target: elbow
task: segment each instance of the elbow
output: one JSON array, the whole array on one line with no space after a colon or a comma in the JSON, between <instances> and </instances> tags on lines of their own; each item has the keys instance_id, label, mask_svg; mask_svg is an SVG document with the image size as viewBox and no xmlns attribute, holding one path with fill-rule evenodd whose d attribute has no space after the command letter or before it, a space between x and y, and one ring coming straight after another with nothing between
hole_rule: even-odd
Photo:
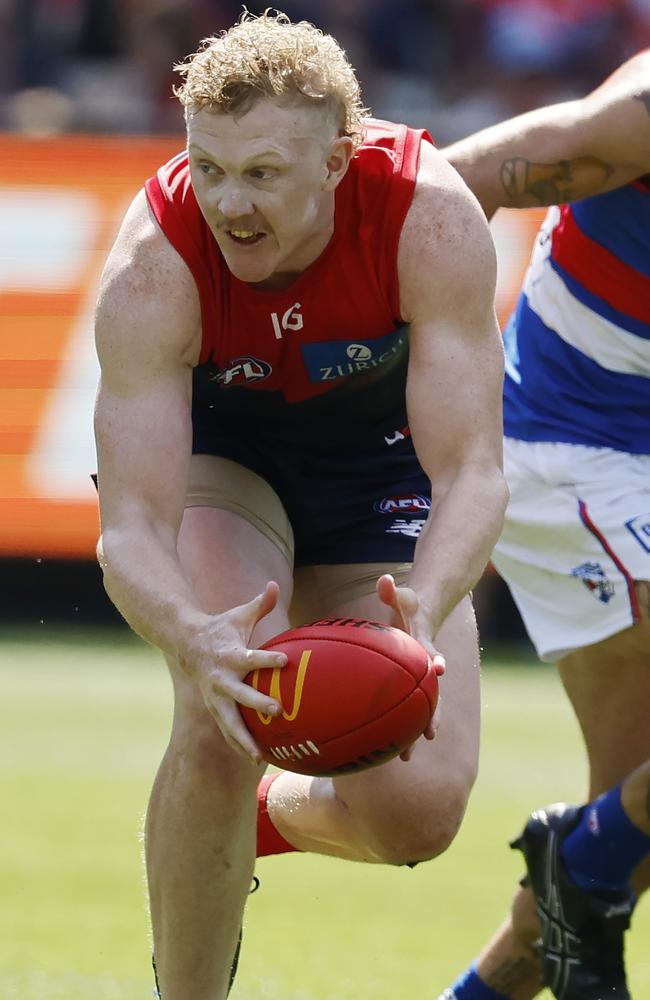
<instances>
[{"instance_id":1,"label":"elbow","mask_svg":"<svg viewBox=\"0 0 650 1000\"><path fill-rule=\"evenodd\" d=\"M491 503L494 519L496 523L496 532L497 538L501 531L510 497L510 493L507 481L505 475L500 467L496 467L494 470L490 487Z\"/></svg>"},{"instance_id":2,"label":"elbow","mask_svg":"<svg viewBox=\"0 0 650 1000\"><path fill-rule=\"evenodd\" d=\"M96 547L96 554L98 563L101 569L104 589L111 602L119 609L121 596L128 575L129 553L133 551L134 545L134 539L128 533L124 534L120 529L112 528L107 530L103 530Z\"/></svg>"},{"instance_id":3,"label":"elbow","mask_svg":"<svg viewBox=\"0 0 650 1000\"><path fill-rule=\"evenodd\" d=\"M108 552L110 552L110 540L107 539L106 533L102 533L99 538L96 547L96 557L101 570L104 589L109 598L113 601L113 596L114 590L113 586L111 562L109 558Z\"/></svg>"},{"instance_id":4,"label":"elbow","mask_svg":"<svg viewBox=\"0 0 650 1000\"><path fill-rule=\"evenodd\" d=\"M510 492L506 477L501 468L497 472L497 482L495 490L501 510L502 515L504 515L510 499Z\"/></svg>"}]
</instances>

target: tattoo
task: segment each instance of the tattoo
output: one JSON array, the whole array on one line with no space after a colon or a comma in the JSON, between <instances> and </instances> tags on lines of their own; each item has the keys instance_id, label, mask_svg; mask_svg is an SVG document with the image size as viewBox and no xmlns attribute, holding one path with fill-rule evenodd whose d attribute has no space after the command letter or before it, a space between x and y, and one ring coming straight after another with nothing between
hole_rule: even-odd
<instances>
[{"instance_id":1,"label":"tattoo","mask_svg":"<svg viewBox=\"0 0 650 1000\"><path fill-rule=\"evenodd\" d=\"M506 959L486 976L485 983L497 993L509 995L513 989L525 982L532 976L540 977L540 968L536 961L522 957L515 959Z\"/></svg>"},{"instance_id":2,"label":"tattoo","mask_svg":"<svg viewBox=\"0 0 650 1000\"><path fill-rule=\"evenodd\" d=\"M500 176L503 188L513 206L518 207L537 205L545 206L565 203L584 196L584 188L592 190L599 188L614 172L613 166L598 158L585 156L570 160L562 160L551 164L534 163L522 157L513 158L503 162L500 169Z\"/></svg>"},{"instance_id":3,"label":"tattoo","mask_svg":"<svg viewBox=\"0 0 650 1000\"><path fill-rule=\"evenodd\" d=\"M635 96L637 100L641 101L644 105L647 113L650 117L650 91L646 90Z\"/></svg>"}]
</instances>

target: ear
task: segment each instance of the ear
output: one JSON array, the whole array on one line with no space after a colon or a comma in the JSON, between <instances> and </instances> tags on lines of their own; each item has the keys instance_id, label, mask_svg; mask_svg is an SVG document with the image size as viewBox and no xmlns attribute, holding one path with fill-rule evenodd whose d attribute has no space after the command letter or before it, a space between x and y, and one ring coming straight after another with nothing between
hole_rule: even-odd
<instances>
[{"instance_id":1,"label":"ear","mask_svg":"<svg viewBox=\"0 0 650 1000\"><path fill-rule=\"evenodd\" d=\"M324 190L334 190L345 175L354 154L354 144L349 136L340 136L333 140L330 144L326 154L325 174L323 185Z\"/></svg>"}]
</instances>

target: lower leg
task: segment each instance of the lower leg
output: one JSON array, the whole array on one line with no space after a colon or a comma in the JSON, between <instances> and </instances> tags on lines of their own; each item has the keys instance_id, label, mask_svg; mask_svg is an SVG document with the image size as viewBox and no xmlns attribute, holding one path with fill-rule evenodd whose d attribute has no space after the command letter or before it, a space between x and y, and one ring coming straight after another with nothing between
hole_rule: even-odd
<instances>
[{"instance_id":1,"label":"lower leg","mask_svg":"<svg viewBox=\"0 0 650 1000\"><path fill-rule=\"evenodd\" d=\"M562 680L582 729L590 761L590 799L598 796L622 782L621 801L625 822L635 824L641 835L650 833L650 763L644 763L650 754L647 720L650 709L647 652L650 635L648 589L645 583L644 622L593 646L578 650L562 659L558 665ZM507 1000L529 1000L539 992L541 966L537 959L535 943L540 933L531 892L523 890L515 898L512 914L481 953L471 970L466 989L462 977L458 980L457 1000L492 1000L488 988ZM650 885L650 855L632 873L631 881L637 896Z\"/></svg>"},{"instance_id":2,"label":"lower leg","mask_svg":"<svg viewBox=\"0 0 650 1000\"><path fill-rule=\"evenodd\" d=\"M531 891L519 889L516 894L510 915L497 931L470 968L457 979L450 989L453 1000L532 1000L541 990L541 973L536 949L539 927Z\"/></svg>"},{"instance_id":3,"label":"lower leg","mask_svg":"<svg viewBox=\"0 0 650 1000\"><path fill-rule=\"evenodd\" d=\"M476 963L476 970L481 979L498 994L509 1000L532 1000L541 990L541 971L536 949L536 943L539 933L535 912L531 913L529 929L524 932L521 927L515 932L512 915L503 923L492 940L480 954ZM532 900L526 903L532 908Z\"/></svg>"},{"instance_id":4,"label":"lower leg","mask_svg":"<svg viewBox=\"0 0 650 1000\"><path fill-rule=\"evenodd\" d=\"M622 888L650 850L650 738L647 723L650 706L647 651L650 638L650 624L645 616L641 622L597 644L577 650L563 658L558 665L561 678L583 732L590 763L590 800L577 827L562 844L562 857L571 876L584 888ZM645 887L636 873L635 886Z\"/></svg>"},{"instance_id":5,"label":"lower leg","mask_svg":"<svg viewBox=\"0 0 650 1000\"><path fill-rule=\"evenodd\" d=\"M641 831L647 836L650 836L650 760L627 777L621 786L621 804L629 820Z\"/></svg>"},{"instance_id":6,"label":"lower leg","mask_svg":"<svg viewBox=\"0 0 650 1000\"><path fill-rule=\"evenodd\" d=\"M573 880L584 889L603 890L614 890L626 887L634 871L650 853L650 817L648 813L650 788L650 760L627 777L621 785L617 785L586 806L579 823L562 844L561 856Z\"/></svg>"},{"instance_id":7,"label":"lower leg","mask_svg":"<svg viewBox=\"0 0 650 1000\"><path fill-rule=\"evenodd\" d=\"M245 762L232 762L227 783L223 780L223 760L217 774L217 754L211 755L209 743L204 760L198 764L194 755L169 749L157 775L147 815L145 842L154 950L162 1000L223 1000L227 993L231 964L235 951L254 863L255 800L254 791L257 772Z\"/></svg>"},{"instance_id":8,"label":"lower leg","mask_svg":"<svg viewBox=\"0 0 650 1000\"><path fill-rule=\"evenodd\" d=\"M349 860L373 861L372 851L355 828L353 819L346 805L337 795L331 778L317 778L284 771L263 780L265 787L265 806L261 807L262 795L258 804L258 831L261 826L261 808L265 809L271 829L262 842L258 833L258 857L261 853L260 846L267 855L291 850L321 853Z\"/></svg>"}]
</instances>

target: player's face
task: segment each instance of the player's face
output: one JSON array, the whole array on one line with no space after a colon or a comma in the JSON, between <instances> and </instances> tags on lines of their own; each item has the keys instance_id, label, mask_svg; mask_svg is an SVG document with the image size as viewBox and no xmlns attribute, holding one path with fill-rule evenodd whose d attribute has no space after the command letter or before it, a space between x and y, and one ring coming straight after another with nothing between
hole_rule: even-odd
<instances>
[{"instance_id":1,"label":"player's face","mask_svg":"<svg viewBox=\"0 0 650 1000\"><path fill-rule=\"evenodd\" d=\"M188 144L192 183L199 206L232 273L242 281L280 287L306 268L323 251L333 232L335 187L344 174L352 152L350 139L338 136L332 122L323 110L299 104L283 105L264 98L240 118L205 109L191 116L188 125Z\"/></svg>"}]
</instances>

